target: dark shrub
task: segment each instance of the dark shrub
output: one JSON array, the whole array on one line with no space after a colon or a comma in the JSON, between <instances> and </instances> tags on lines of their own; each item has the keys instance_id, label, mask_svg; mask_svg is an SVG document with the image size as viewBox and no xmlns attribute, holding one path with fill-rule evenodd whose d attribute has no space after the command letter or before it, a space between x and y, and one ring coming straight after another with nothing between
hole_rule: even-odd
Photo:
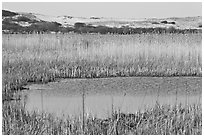
<instances>
[{"instance_id":1,"label":"dark shrub","mask_svg":"<svg viewBox=\"0 0 204 137\"><path fill-rule=\"evenodd\" d=\"M161 21L161 23L165 24L169 23L166 21Z\"/></svg>"},{"instance_id":2,"label":"dark shrub","mask_svg":"<svg viewBox=\"0 0 204 137\"><path fill-rule=\"evenodd\" d=\"M72 19L74 17L70 16L64 16L64 18Z\"/></svg>"},{"instance_id":3,"label":"dark shrub","mask_svg":"<svg viewBox=\"0 0 204 137\"><path fill-rule=\"evenodd\" d=\"M40 21L36 20L32 20L28 21L28 23L38 23Z\"/></svg>"},{"instance_id":4,"label":"dark shrub","mask_svg":"<svg viewBox=\"0 0 204 137\"><path fill-rule=\"evenodd\" d=\"M70 27L66 27L65 29L65 27L61 27L60 30L62 33L73 32L74 32L74 28Z\"/></svg>"},{"instance_id":5,"label":"dark shrub","mask_svg":"<svg viewBox=\"0 0 204 137\"><path fill-rule=\"evenodd\" d=\"M109 32L109 28L105 26L97 26L94 30L94 32L102 34L107 34Z\"/></svg>"},{"instance_id":6,"label":"dark shrub","mask_svg":"<svg viewBox=\"0 0 204 137\"><path fill-rule=\"evenodd\" d=\"M81 27L85 27L87 25L85 23L77 22L74 24L75 29L76 28L77 29Z\"/></svg>"},{"instance_id":7,"label":"dark shrub","mask_svg":"<svg viewBox=\"0 0 204 137\"><path fill-rule=\"evenodd\" d=\"M24 28L19 25L14 23L6 23L8 24L3 24L2 26L2 30L9 30L13 32L18 32L22 30Z\"/></svg>"},{"instance_id":8,"label":"dark shrub","mask_svg":"<svg viewBox=\"0 0 204 137\"><path fill-rule=\"evenodd\" d=\"M22 21L27 22L32 21L28 18L23 16L19 16L21 17L18 17L17 21Z\"/></svg>"},{"instance_id":9,"label":"dark shrub","mask_svg":"<svg viewBox=\"0 0 204 137\"><path fill-rule=\"evenodd\" d=\"M152 24L161 24L157 22L156 22L152 22Z\"/></svg>"},{"instance_id":10,"label":"dark shrub","mask_svg":"<svg viewBox=\"0 0 204 137\"><path fill-rule=\"evenodd\" d=\"M19 15L17 13L5 10L2 10L2 17L5 17Z\"/></svg>"},{"instance_id":11,"label":"dark shrub","mask_svg":"<svg viewBox=\"0 0 204 137\"><path fill-rule=\"evenodd\" d=\"M94 28L96 27L92 26L92 24L89 24L85 26L88 28Z\"/></svg>"},{"instance_id":12,"label":"dark shrub","mask_svg":"<svg viewBox=\"0 0 204 137\"><path fill-rule=\"evenodd\" d=\"M89 28L85 27L81 27L78 29L79 33L88 33L89 32Z\"/></svg>"},{"instance_id":13,"label":"dark shrub","mask_svg":"<svg viewBox=\"0 0 204 137\"><path fill-rule=\"evenodd\" d=\"M202 24L201 24L197 27L202 28Z\"/></svg>"},{"instance_id":14,"label":"dark shrub","mask_svg":"<svg viewBox=\"0 0 204 137\"><path fill-rule=\"evenodd\" d=\"M98 17L90 17L90 19L101 19Z\"/></svg>"},{"instance_id":15,"label":"dark shrub","mask_svg":"<svg viewBox=\"0 0 204 137\"><path fill-rule=\"evenodd\" d=\"M168 24L177 24L174 22L168 22Z\"/></svg>"},{"instance_id":16,"label":"dark shrub","mask_svg":"<svg viewBox=\"0 0 204 137\"><path fill-rule=\"evenodd\" d=\"M60 30L60 28L61 24L56 22L38 22L40 23L32 24L32 25L28 27L29 31L39 31L43 32L54 31L56 32Z\"/></svg>"}]
</instances>

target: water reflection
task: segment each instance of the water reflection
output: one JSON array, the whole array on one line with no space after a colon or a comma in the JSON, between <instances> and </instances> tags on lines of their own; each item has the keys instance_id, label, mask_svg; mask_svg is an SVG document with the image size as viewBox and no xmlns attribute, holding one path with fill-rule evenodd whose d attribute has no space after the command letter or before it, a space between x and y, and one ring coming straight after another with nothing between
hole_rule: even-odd
<instances>
[{"instance_id":1,"label":"water reflection","mask_svg":"<svg viewBox=\"0 0 204 137\"><path fill-rule=\"evenodd\" d=\"M127 113L133 113L139 110L142 111L149 108L153 107L157 102L161 104L177 104L182 103L183 105L192 104L196 103L197 104L202 102L201 95L202 90L201 89L202 85L201 78L177 78L175 81L175 78L148 78L148 82L146 78L122 78L120 79L116 78L112 80L111 84L104 86L104 82L110 81L110 79L96 81L92 79L88 80L63 80L57 83L50 83L46 85L33 85L29 86L31 90L23 92L23 97L25 108L29 111L37 110L52 113L55 115L60 116L64 114L77 116L82 114L82 91L81 87L83 87L86 92L85 97L85 113L95 115L98 117L107 117L111 115L112 111L117 110ZM147 82L152 83L148 86ZM187 85L181 84L187 82ZM179 83L175 83L179 81Z\"/></svg>"}]
</instances>

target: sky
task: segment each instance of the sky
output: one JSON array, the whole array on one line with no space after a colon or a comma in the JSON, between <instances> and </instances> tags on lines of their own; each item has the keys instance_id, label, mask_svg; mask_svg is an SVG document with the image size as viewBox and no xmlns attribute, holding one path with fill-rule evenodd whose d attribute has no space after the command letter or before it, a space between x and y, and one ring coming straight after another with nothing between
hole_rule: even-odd
<instances>
[{"instance_id":1,"label":"sky","mask_svg":"<svg viewBox=\"0 0 204 137\"><path fill-rule=\"evenodd\" d=\"M112 3L108 2L107 3L103 2L99 2L93 3L95 2L83 2L85 3L79 2L74 3L68 2L33 2L3 2L2 5L2 9L14 11L19 12L25 12L38 13L46 15L53 15L55 16L66 15L78 17L89 17L93 16L98 17L102 17L125 18L149 18L176 17L198 16L202 16L202 3L200 2L163 2L165 3L159 2L151 2L153 3L147 2L116 2L118 3L110 2Z\"/></svg>"}]
</instances>

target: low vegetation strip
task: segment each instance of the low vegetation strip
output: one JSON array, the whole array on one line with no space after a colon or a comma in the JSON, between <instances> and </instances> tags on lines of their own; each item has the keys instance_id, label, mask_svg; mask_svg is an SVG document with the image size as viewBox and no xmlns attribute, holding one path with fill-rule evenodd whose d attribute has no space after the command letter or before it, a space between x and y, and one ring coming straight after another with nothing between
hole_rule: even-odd
<instances>
[{"instance_id":1,"label":"low vegetation strip","mask_svg":"<svg viewBox=\"0 0 204 137\"><path fill-rule=\"evenodd\" d=\"M127 35L85 35L69 34L65 35L41 34L23 35L17 34L19 35L3 35L2 44L2 60L3 82L2 86L3 92L3 98L7 97L14 91L20 90L29 82L45 83L51 81L53 81L57 78L91 78L112 77L135 76L202 76L202 49L201 51L202 41L201 34L169 34L161 35L157 34Z\"/></svg>"},{"instance_id":2,"label":"low vegetation strip","mask_svg":"<svg viewBox=\"0 0 204 137\"><path fill-rule=\"evenodd\" d=\"M125 114L118 111L113 114L110 118L100 119L89 114L86 115L85 119L84 132L82 129L82 121L81 117L69 117L71 116L63 117L55 117L54 115L45 113L37 112L37 111L30 113L24 110L24 108L17 105L12 105L4 104L3 107L2 133L5 135L69 135L75 135L79 134L94 135L122 135L126 134L143 135L202 135L202 106L198 104L187 106L178 105L170 106L164 106L157 104L151 109L146 110L143 112L137 112L134 114Z\"/></svg>"},{"instance_id":3,"label":"low vegetation strip","mask_svg":"<svg viewBox=\"0 0 204 137\"><path fill-rule=\"evenodd\" d=\"M2 22L3 33L8 34L23 34L42 33L76 33L85 34L89 33L110 34L121 34L125 35L130 34L159 34L172 33L179 34L198 33L202 33L202 29L199 29L203 26L198 24L198 28L191 28L181 29L174 27L176 26L164 27L159 27L161 26L153 27L139 27L135 28L127 26L119 27L113 27L101 26L103 25L97 26L87 25L84 23L75 23L74 27L62 27L60 23L54 22L39 22L35 20L31 20L28 18L24 17L20 17L16 20L19 22L23 25L22 21L23 23L24 21L24 27L16 23L14 23L8 19L4 19ZM82 24L82 25L78 27L77 24ZM30 23L33 25L26 26ZM155 22L152 23L155 24Z\"/></svg>"}]
</instances>

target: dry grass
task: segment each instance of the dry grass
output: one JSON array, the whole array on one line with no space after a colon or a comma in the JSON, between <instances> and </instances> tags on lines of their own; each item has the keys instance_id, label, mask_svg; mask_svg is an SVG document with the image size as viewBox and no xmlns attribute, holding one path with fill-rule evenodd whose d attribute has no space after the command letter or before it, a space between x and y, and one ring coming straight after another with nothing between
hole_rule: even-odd
<instances>
[{"instance_id":1,"label":"dry grass","mask_svg":"<svg viewBox=\"0 0 204 137\"><path fill-rule=\"evenodd\" d=\"M90 114L86 116L84 123L84 133L82 125L83 121L81 117L71 117L67 116L61 117L56 117L50 114L37 112L37 111L29 113L22 108L17 105L3 105L3 117L2 126L3 134L7 134L11 135L15 134L20 135L24 134L31 135L35 134L38 135L52 135L50 134L64 135L68 134L69 135L82 134L101 135L99 134L110 135L116 134L121 135L121 134L150 135L195 135L202 134L202 109L201 105L181 106L182 105L168 106L164 106L157 104L154 108L133 114L126 114L118 112L114 113L112 117L105 119L99 119L90 115Z\"/></svg>"},{"instance_id":2,"label":"dry grass","mask_svg":"<svg viewBox=\"0 0 204 137\"><path fill-rule=\"evenodd\" d=\"M2 45L3 53L3 93L8 93L12 90L17 90L23 88L21 87L29 82L38 82L42 83L46 82L53 81L57 78L79 78L84 77L88 78L103 77L130 76L202 76L202 59L201 61L202 53L201 34L166 34L158 35L160 34L120 35L95 35L89 34L85 35L69 34L64 35L60 34L55 35L49 34L42 34L24 35L18 34L16 35L3 35Z\"/></svg>"},{"instance_id":3,"label":"dry grass","mask_svg":"<svg viewBox=\"0 0 204 137\"><path fill-rule=\"evenodd\" d=\"M105 77L128 76L202 76L202 53L201 34L165 34L159 35L155 34L141 35L93 35L89 34L85 35L68 34L64 35L61 34L55 35L46 34L40 35L35 34L31 35L3 35L2 44L3 83L2 86L3 99L13 95L12 93L20 89L29 82L34 82L45 83L60 78L86 78ZM157 105L153 108L144 112L139 112L135 114L124 114L117 111L110 119L99 119L92 116L85 116L84 120L80 117L72 117L58 118L50 114L35 112L30 113L26 111L16 103L14 105L3 103L3 117L2 124L3 134L82 134L84 127L84 134L176 134L201 134L202 124L202 115L201 106L198 104L184 107L180 105L172 106L165 106Z\"/></svg>"}]
</instances>

